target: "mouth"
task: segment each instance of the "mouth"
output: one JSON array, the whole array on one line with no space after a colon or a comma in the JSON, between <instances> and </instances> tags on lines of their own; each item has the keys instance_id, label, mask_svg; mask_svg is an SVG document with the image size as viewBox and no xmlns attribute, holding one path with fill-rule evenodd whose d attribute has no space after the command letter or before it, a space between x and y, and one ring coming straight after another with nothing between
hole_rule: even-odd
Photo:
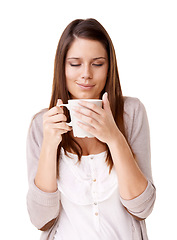
<instances>
[{"instance_id":1,"label":"mouth","mask_svg":"<svg viewBox=\"0 0 177 240\"><path fill-rule=\"evenodd\" d=\"M95 85L85 84L76 83L81 89L88 90L92 89Z\"/></svg>"}]
</instances>

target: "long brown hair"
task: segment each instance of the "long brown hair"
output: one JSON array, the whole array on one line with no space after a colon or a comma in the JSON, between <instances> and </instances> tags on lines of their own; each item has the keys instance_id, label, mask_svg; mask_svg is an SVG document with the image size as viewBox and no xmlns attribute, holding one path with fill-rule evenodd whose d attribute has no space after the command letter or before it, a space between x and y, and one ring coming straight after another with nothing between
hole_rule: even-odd
<instances>
[{"instance_id":1,"label":"long brown hair","mask_svg":"<svg viewBox=\"0 0 177 240\"><path fill-rule=\"evenodd\" d=\"M63 103L67 103L70 98L70 95L67 89L66 83L65 72L65 63L66 55L73 41L77 38L81 38L93 40L96 40L102 43L107 52L109 65L108 72L107 80L104 88L101 95L105 92L107 92L113 116L116 123L119 129L126 138L123 118L123 114L124 104L120 82L119 77L117 63L115 52L112 42L107 32L101 24L96 20L91 18L85 20L79 19L72 21L66 28L60 38L56 52L55 60L54 65L54 74L53 81L52 94L49 109L57 105L57 99L62 99ZM82 153L82 148L72 136L68 133L62 135L62 140L58 147L57 155L57 159L59 160L61 147L63 147L66 155L68 150L78 155L78 161L82 160L81 159ZM113 166L113 162L108 146L107 147L107 156L106 161L111 170ZM68 121L70 121L69 113L67 109L64 109L65 114L67 117Z\"/></svg>"}]
</instances>

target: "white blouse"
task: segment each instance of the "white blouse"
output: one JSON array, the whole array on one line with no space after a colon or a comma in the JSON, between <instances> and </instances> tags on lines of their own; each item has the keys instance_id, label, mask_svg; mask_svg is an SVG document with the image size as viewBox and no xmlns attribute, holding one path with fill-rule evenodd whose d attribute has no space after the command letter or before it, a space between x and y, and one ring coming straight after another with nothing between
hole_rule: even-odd
<instances>
[{"instance_id":1,"label":"white blouse","mask_svg":"<svg viewBox=\"0 0 177 240\"><path fill-rule=\"evenodd\" d=\"M151 170L150 138L148 121L146 111L143 104L137 98L124 97L124 111L125 129L128 141L137 159L138 165L148 181L148 185L144 192L136 198L129 200L122 199L119 194L118 185L118 180L114 167L109 175L109 168L105 162L106 156L106 152L94 155L82 156L81 163L77 164L77 155L73 154L69 154L71 158L65 156L63 148L61 149L60 170L60 177L58 183L58 190L54 193L44 192L37 188L34 182L38 166L38 162L43 140L43 114L47 109L35 115L30 127L27 140L27 156L28 172L29 188L27 196L27 205L29 214L31 221L37 229L41 229L52 220L56 219L55 223L48 229L41 234L41 240L106 240L148 240L145 221L146 220L138 221L127 212L125 208L133 215L145 220L152 211L156 196L156 190L153 182Z\"/></svg>"},{"instance_id":2,"label":"white blouse","mask_svg":"<svg viewBox=\"0 0 177 240\"><path fill-rule=\"evenodd\" d=\"M115 169L113 168L109 175L109 168L106 162L106 151L95 155L82 156L80 163L77 163L78 158L76 154L68 153L69 157L66 156L63 149L61 149L61 156L59 170L60 168L60 177L58 181L58 188L61 193L61 204L59 220L57 230L54 239L57 240L91 240L89 239L98 240L123 240L132 238L132 217L127 212L120 201L120 197L118 187L118 180Z\"/></svg>"}]
</instances>

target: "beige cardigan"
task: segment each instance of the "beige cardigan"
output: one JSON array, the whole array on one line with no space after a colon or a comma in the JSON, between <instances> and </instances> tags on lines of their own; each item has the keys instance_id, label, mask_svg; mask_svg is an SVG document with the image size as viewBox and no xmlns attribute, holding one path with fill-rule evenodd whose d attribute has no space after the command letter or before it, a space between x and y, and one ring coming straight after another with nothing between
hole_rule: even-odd
<instances>
[{"instance_id":1,"label":"beige cardigan","mask_svg":"<svg viewBox=\"0 0 177 240\"><path fill-rule=\"evenodd\" d=\"M125 97L124 112L124 118L127 137L130 145L138 161L138 165L148 180L148 185L145 191L141 195L134 199L130 200L125 200L120 197L121 204L128 209L128 211L139 218L145 219L152 211L154 204L156 195L156 191L153 183L151 171L149 126L145 109L142 103L136 98ZM37 171L38 163L43 137L43 133L42 116L46 110L44 110L37 114L36 114L32 121L27 138L27 160L28 172L29 188L27 196L27 206L31 222L39 229L40 229L53 219L56 219L50 228L42 232L41 240L53 240L57 227L59 218L60 206L60 194L59 190L53 193L46 193L37 188L34 183L34 179ZM132 240L148 239L145 224L145 220L138 221L133 217L133 229Z\"/></svg>"}]
</instances>

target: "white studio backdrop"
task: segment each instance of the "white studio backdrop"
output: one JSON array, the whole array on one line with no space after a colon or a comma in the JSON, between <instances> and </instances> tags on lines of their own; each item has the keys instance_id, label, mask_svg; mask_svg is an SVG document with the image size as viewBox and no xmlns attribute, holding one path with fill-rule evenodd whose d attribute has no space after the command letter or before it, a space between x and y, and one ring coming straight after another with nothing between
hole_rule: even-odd
<instances>
[{"instance_id":1,"label":"white studio backdrop","mask_svg":"<svg viewBox=\"0 0 177 240\"><path fill-rule=\"evenodd\" d=\"M51 95L53 72L54 57L59 38L65 27L73 20L77 18L95 18L105 27L112 39L116 52L121 83L124 95L137 97L144 103L148 115L151 133L152 166L154 181L157 188L157 198L154 210L147 220L148 235L150 240L163 239L174 239L176 235L176 224L173 217L177 214L176 173L176 146L177 122L176 105L177 101L176 92L177 68L177 13L176 1L151 0L119 1L58 1L54 0L50 1L18 1L0 1L0 27L1 31L0 44L0 124L1 156L0 181L1 188L0 209L1 232L5 239L15 239L24 240L39 239L40 233L30 222L26 207L26 194L28 189L26 163L26 138L28 129L32 116L43 108L48 107Z\"/></svg>"}]
</instances>

